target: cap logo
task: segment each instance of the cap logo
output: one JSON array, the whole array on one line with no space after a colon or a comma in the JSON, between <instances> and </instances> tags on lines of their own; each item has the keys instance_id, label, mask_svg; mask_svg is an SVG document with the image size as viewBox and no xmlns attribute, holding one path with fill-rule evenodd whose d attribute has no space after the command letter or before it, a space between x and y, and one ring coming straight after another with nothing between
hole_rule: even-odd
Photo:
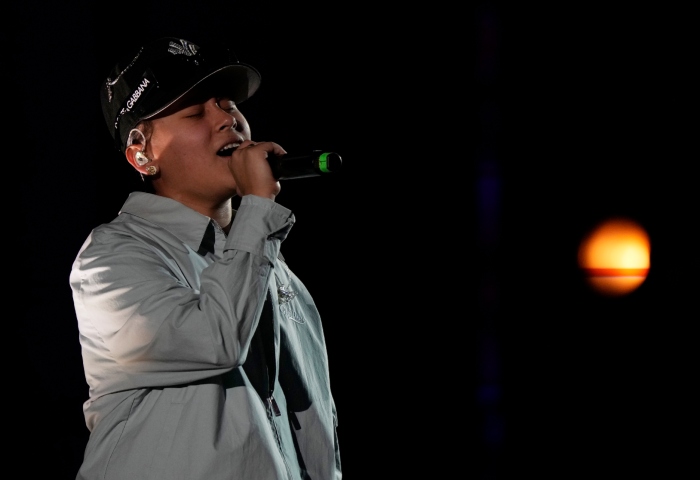
<instances>
[{"instance_id":1,"label":"cap logo","mask_svg":"<svg viewBox=\"0 0 700 480\"><path fill-rule=\"evenodd\" d=\"M172 42L174 41L169 42L168 52L174 54L182 54L187 56L191 56L196 55L199 47L183 39L180 39L180 43Z\"/></svg>"},{"instance_id":2,"label":"cap logo","mask_svg":"<svg viewBox=\"0 0 700 480\"><path fill-rule=\"evenodd\" d=\"M121 109L115 120L114 128L117 129L119 121L122 115L131 111L131 110L135 104L141 96L147 87L151 82L148 78L144 77L141 82L131 96L127 101L125 107Z\"/></svg>"}]
</instances>

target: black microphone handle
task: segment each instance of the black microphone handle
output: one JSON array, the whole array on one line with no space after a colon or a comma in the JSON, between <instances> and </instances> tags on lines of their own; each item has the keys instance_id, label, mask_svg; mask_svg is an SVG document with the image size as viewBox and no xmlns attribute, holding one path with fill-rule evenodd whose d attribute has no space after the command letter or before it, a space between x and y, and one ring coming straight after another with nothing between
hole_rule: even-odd
<instances>
[{"instance_id":1,"label":"black microphone handle","mask_svg":"<svg viewBox=\"0 0 700 480\"><path fill-rule=\"evenodd\" d=\"M312 153L299 155L291 154L286 154L282 156L268 156L273 175L278 180L286 180L319 176L325 175L339 171L342 166L342 159L338 153L319 150L313 150Z\"/></svg>"}]
</instances>

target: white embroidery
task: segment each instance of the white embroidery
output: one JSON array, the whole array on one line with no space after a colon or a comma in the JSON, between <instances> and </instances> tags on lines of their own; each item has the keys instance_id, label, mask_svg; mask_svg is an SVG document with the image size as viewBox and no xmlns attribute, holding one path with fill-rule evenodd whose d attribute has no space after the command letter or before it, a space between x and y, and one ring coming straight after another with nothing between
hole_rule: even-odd
<instances>
[{"instance_id":1,"label":"white embroidery","mask_svg":"<svg viewBox=\"0 0 700 480\"><path fill-rule=\"evenodd\" d=\"M301 324L305 323L304 319L296 311L292 303L288 303L299 294L293 291L289 285L278 285L278 303L281 314L290 320Z\"/></svg>"},{"instance_id":2,"label":"white embroidery","mask_svg":"<svg viewBox=\"0 0 700 480\"><path fill-rule=\"evenodd\" d=\"M114 124L115 130L118 126L118 123L122 115L130 111L143 93L145 89L151 82L147 78L143 78L142 81L126 103L126 107L122 108L117 117Z\"/></svg>"},{"instance_id":3,"label":"white embroidery","mask_svg":"<svg viewBox=\"0 0 700 480\"><path fill-rule=\"evenodd\" d=\"M279 306L281 314L288 319L300 324L304 324L305 322L303 318L294 310L291 304L282 304Z\"/></svg>"},{"instance_id":4,"label":"white embroidery","mask_svg":"<svg viewBox=\"0 0 700 480\"><path fill-rule=\"evenodd\" d=\"M298 295L292 290L290 286L280 285L278 287L278 301L280 305L284 304L288 302Z\"/></svg>"},{"instance_id":5,"label":"white embroidery","mask_svg":"<svg viewBox=\"0 0 700 480\"><path fill-rule=\"evenodd\" d=\"M171 41L169 44L168 52L174 54L182 54L188 56L192 56L196 54L198 50L197 46L188 42L188 41L181 39L179 44L175 42Z\"/></svg>"}]
</instances>

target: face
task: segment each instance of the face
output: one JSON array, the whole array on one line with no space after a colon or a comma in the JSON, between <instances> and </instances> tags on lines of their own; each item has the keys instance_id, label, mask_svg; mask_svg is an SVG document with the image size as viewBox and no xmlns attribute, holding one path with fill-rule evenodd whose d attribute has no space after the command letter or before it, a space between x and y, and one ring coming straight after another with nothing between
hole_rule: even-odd
<instances>
[{"instance_id":1,"label":"face","mask_svg":"<svg viewBox=\"0 0 700 480\"><path fill-rule=\"evenodd\" d=\"M152 120L152 134L146 151L160 172L153 180L153 187L158 194L173 198L186 204L223 202L235 195L236 183L228 167L228 161L234 149L242 142L251 138L250 128L245 118L232 100L226 97L213 97L194 92L174 104Z\"/></svg>"}]
</instances>

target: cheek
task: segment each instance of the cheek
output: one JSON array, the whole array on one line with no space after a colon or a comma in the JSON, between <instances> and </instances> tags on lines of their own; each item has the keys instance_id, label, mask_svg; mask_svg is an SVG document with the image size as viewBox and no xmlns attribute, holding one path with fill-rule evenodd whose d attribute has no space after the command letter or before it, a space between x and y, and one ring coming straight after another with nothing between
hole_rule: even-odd
<instances>
[{"instance_id":1,"label":"cheek","mask_svg":"<svg viewBox=\"0 0 700 480\"><path fill-rule=\"evenodd\" d=\"M167 160L184 159L190 157L196 152L201 150L206 141L193 129L181 130L164 132L159 135L154 135L152 144L154 155L162 160Z\"/></svg>"},{"instance_id":2,"label":"cheek","mask_svg":"<svg viewBox=\"0 0 700 480\"><path fill-rule=\"evenodd\" d=\"M237 130L244 138L249 140L253 138L251 138L251 131L250 126L245 118L239 113L233 115L236 121L238 126Z\"/></svg>"}]
</instances>

